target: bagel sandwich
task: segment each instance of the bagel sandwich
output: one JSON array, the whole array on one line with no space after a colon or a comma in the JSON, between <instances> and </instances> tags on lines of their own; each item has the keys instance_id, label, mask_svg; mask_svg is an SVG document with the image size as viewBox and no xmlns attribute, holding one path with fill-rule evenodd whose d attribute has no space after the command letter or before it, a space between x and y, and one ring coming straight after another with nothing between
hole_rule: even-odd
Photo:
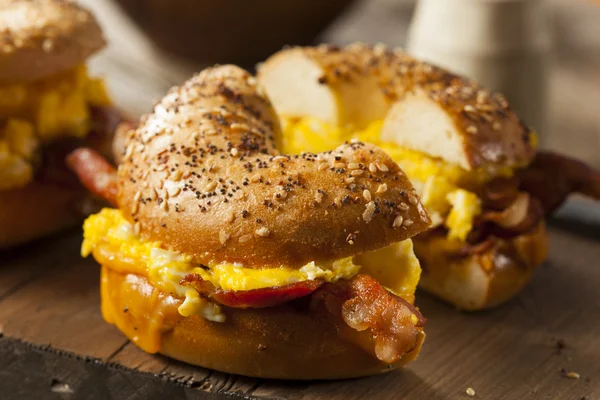
<instances>
[{"instance_id":1,"label":"bagel sandwich","mask_svg":"<svg viewBox=\"0 0 600 400\"><path fill-rule=\"evenodd\" d=\"M0 249L14 246L79 223L90 206L86 192L64 163L65 156L82 142L106 153L110 148L112 132L121 118L112 107L102 80L89 76L85 64L87 58L105 46L105 41L100 27L90 12L71 2L56 0L6 0L0 6L0 137Z\"/></svg>"},{"instance_id":2,"label":"bagel sandwich","mask_svg":"<svg viewBox=\"0 0 600 400\"><path fill-rule=\"evenodd\" d=\"M345 47L329 45L288 48L276 53L259 67L258 78L282 122L282 135L276 139L282 149L291 154L307 151L325 151L353 138L375 144L386 150L411 179L432 219L432 228L414 238L415 252L423 268L420 287L463 310L480 310L498 305L508 300L521 290L548 254L544 217L559 207L570 193L578 192L596 199L600 198L600 174L581 162L556 153L537 151L537 135L519 119L501 94L491 92L475 82L413 58L401 50L392 50L383 45L353 44Z\"/></svg>"},{"instance_id":3,"label":"bagel sandwich","mask_svg":"<svg viewBox=\"0 0 600 400\"><path fill-rule=\"evenodd\" d=\"M279 150L275 139L281 136L279 120L272 106L252 75L238 67L227 65L206 69L170 92L125 135L117 170L93 150L82 148L72 153L67 161L89 190L114 205L85 220L82 256L93 255L102 266L101 279L102 312L105 320L117 326L127 337L148 353L158 352L185 362L230 373L266 378L299 379L327 379L357 377L390 371L415 359L423 341L425 319L413 305L420 269L410 238L426 229L431 221L406 175L381 148L355 140L325 152L287 155Z\"/></svg>"}]
</instances>

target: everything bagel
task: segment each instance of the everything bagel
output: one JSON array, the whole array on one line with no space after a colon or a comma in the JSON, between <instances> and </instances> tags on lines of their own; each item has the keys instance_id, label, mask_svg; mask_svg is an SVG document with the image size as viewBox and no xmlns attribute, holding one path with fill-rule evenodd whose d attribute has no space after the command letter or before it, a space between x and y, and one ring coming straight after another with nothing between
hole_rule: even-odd
<instances>
[{"instance_id":1,"label":"everything bagel","mask_svg":"<svg viewBox=\"0 0 600 400\"><path fill-rule=\"evenodd\" d=\"M283 49L259 66L258 78L283 122L282 136L275 139L286 152L324 151L352 138L372 143L385 149L412 180L434 223L430 231L415 238L415 251L423 266L422 287L461 309L476 310L501 304L518 292L530 278L536 267L546 258L547 241L543 218L559 206L571 192L578 192L600 200L600 173L580 162L558 154L536 151L536 134L517 117L501 94L491 92L475 82L413 58L401 50L393 50L381 45L354 44L344 47L327 45Z\"/></svg>"},{"instance_id":2,"label":"everything bagel","mask_svg":"<svg viewBox=\"0 0 600 400\"><path fill-rule=\"evenodd\" d=\"M323 379L361 376L391 370L415 358L423 341L425 320L412 304L420 270L409 238L429 227L430 220L407 176L381 148L353 140L327 152L287 155L278 149L276 139L282 135L274 108L250 74L238 67L226 65L207 69L170 91L138 125L124 134L124 146L117 172L88 148L75 151L68 162L92 192L101 195L116 207L92 216L84 223L83 255L92 254L102 266L102 315L147 352L160 352L190 363L249 376L295 379ZM392 253L398 262L390 266L387 259Z\"/></svg>"}]
</instances>

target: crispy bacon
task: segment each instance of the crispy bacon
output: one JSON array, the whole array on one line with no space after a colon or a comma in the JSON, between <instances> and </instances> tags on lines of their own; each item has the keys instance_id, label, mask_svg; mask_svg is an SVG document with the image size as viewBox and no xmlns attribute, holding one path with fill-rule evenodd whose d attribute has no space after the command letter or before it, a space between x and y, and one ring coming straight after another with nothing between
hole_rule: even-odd
<instances>
[{"instance_id":1,"label":"crispy bacon","mask_svg":"<svg viewBox=\"0 0 600 400\"><path fill-rule=\"evenodd\" d=\"M79 148L69 154L66 160L69 167L78 177L82 184L93 194L104 199L115 207L118 188L116 169L100 154L95 150L88 148Z\"/></svg>"},{"instance_id":2,"label":"crispy bacon","mask_svg":"<svg viewBox=\"0 0 600 400\"><path fill-rule=\"evenodd\" d=\"M600 200L600 172L580 161L557 153L540 151L530 166L518 172L518 177L520 181L520 189L529 193L541 201L545 213L549 214L559 207L571 193L579 193L595 199Z\"/></svg>"},{"instance_id":3,"label":"crispy bacon","mask_svg":"<svg viewBox=\"0 0 600 400\"><path fill-rule=\"evenodd\" d=\"M312 293L324 283L319 280L304 281L278 287L273 287L242 291L223 290L217 288L209 282L204 280L197 274L187 274L179 283L193 288L203 296L211 299L220 304L234 308L259 308L270 307L282 304L298 298L306 296Z\"/></svg>"},{"instance_id":4,"label":"crispy bacon","mask_svg":"<svg viewBox=\"0 0 600 400\"><path fill-rule=\"evenodd\" d=\"M334 283L326 283L312 295L311 306L314 310L323 307L329 312L331 318L335 322L339 332L346 340L356 344L375 356L380 360L389 363L394 363L407 353L415 349L418 344L421 333L421 327L425 324L426 320L414 306L403 299L390 293L373 278L366 275L359 274L350 280L341 280Z\"/></svg>"}]
</instances>

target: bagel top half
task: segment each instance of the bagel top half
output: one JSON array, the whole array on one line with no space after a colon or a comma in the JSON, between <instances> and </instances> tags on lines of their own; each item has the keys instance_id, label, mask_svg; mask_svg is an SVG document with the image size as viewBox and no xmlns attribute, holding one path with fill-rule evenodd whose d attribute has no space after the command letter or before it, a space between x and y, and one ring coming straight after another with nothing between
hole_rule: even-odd
<instances>
[{"instance_id":1,"label":"bagel top half","mask_svg":"<svg viewBox=\"0 0 600 400\"><path fill-rule=\"evenodd\" d=\"M96 20L90 12L71 1L63 0L1 0L0 8L0 82L26 82L52 75L79 65L88 57L105 46L105 41L101 29Z\"/></svg>"},{"instance_id":2,"label":"bagel top half","mask_svg":"<svg viewBox=\"0 0 600 400\"><path fill-rule=\"evenodd\" d=\"M315 117L334 126L352 125L360 130L373 121L384 120L380 139L435 157L468 170L482 169L492 176L500 169L521 167L530 163L535 153L530 130L521 123L502 95L490 92L475 82L413 58L400 50L391 50L382 45L370 46L362 44L355 44L342 48L329 45L289 48L276 53L260 66L258 78L280 115L284 117Z\"/></svg>"},{"instance_id":3,"label":"bagel top half","mask_svg":"<svg viewBox=\"0 0 600 400\"><path fill-rule=\"evenodd\" d=\"M125 140L125 150L118 170L120 186L117 201L120 208L143 238L161 242L169 248L191 255L196 262L238 262L250 267L300 266L314 260L332 260L380 248L408 238L426 229L431 222L407 177L385 152L374 146L357 142L345 144L333 151L319 154L283 155L277 151L274 140L280 128L273 108L250 74L236 66L221 66L205 70L177 88L172 89L150 114L143 117L138 128L129 132Z\"/></svg>"}]
</instances>

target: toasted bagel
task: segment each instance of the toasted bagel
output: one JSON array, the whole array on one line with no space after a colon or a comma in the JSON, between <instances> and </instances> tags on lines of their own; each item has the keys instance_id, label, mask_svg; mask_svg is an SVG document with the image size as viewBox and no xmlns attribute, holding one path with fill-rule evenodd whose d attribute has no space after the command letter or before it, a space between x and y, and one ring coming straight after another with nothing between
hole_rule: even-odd
<instances>
[{"instance_id":1,"label":"toasted bagel","mask_svg":"<svg viewBox=\"0 0 600 400\"><path fill-rule=\"evenodd\" d=\"M118 204L145 239L162 242L165 246L193 256L195 261L206 264L210 261L240 262L249 267L300 266L314 260L333 260L376 249L408 238L425 229L430 221L407 177L385 152L374 146L357 142L345 144L331 152L298 156L281 155L276 149L274 137L278 134L279 125L274 111L266 97L257 89L254 77L235 66L223 66L205 70L168 94L126 139L126 150L119 167L120 185ZM404 223L394 224L399 215Z\"/></svg>"},{"instance_id":2,"label":"toasted bagel","mask_svg":"<svg viewBox=\"0 0 600 400\"><path fill-rule=\"evenodd\" d=\"M288 304L264 309L248 310L229 308L224 311L227 320L223 323L209 321L198 315L183 318L176 310L182 301L158 290L143 277L133 274L123 274L103 266L101 282L102 308L104 318L115 325L132 341L147 351L155 352L158 347L162 354L192 364L240 375L281 379L333 379L357 377L387 372L407 364L417 357L425 336L423 332L419 333L416 347L393 364L383 363L354 344L339 337L335 323L321 310L313 311L296 309Z\"/></svg>"},{"instance_id":3,"label":"toasted bagel","mask_svg":"<svg viewBox=\"0 0 600 400\"><path fill-rule=\"evenodd\" d=\"M138 126L123 127L119 135L124 144L117 172L113 172L96 152L81 148L70 155L69 163L92 192L102 195L119 209L106 209L85 221L82 254L92 254L102 265L102 315L146 351L165 354L183 361L228 372L267 378L325 379L361 376L392 370L415 358L423 341L425 319L412 304L420 270L410 242L398 243L426 229L431 222L408 178L386 153L374 145L353 141L325 153L290 156L279 153L276 142L280 127L274 109L251 75L238 67L226 65L206 69L170 92L154 108L152 113L142 117ZM394 265L384 263L388 253L405 258ZM395 244L389 253L376 251Z\"/></svg>"},{"instance_id":4,"label":"toasted bagel","mask_svg":"<svg viewBox=\"0 0 600 400\"><path fill-rule=\"evenodd\" d=\"M27 82L58 73L80 64L88 57L105 46L105 41L100 27L91 13L73 2L60 0L6 0L0 7L0 26L3 30L0 40L0 82Z\"/></svg>"},{"instance_id":5,"label":"toasted bagel","mask_svg":"<svg viewBox=\"0 0 600 400\"><path fill-rule=\"evenodd\" d=\"M459 309L468 311L481 310L499 305L509 300L524 288L537 268L547 257L548 240L543 221L529 232L508 240L497 240L488 248L475 254L460 256L447 245L445 237L428 236L414 239L415 253L421 262L423 269L419 286L423 289L454 305Z\"/></svg>"},{"instance_id":6,"label":"toasted bagel","mask_svg":"<svg viewBox=\"0 0 600 400\"><path fill-rule=\"evenodd\" d=\"M382 45L373 46L355 44L345 47L325 46L283 49L259 66L258 78L281 118L291 121L306 118L309 122L303 124L301 129L311 129L311 121L320 127L317 135L302 137L300 144L324 134L336 137L354 131L373 132L374 121L382 124L376 132L378 143L386 144L388 149L403 149L397 157L405 156L413 168L406 170L413 182L424 188L427 180L430 197L437 196L437 205L447 213L455 205L450 203L443 191L454 191L453 201L461 207L454 218L458 219L469 213L470 225L480 212L486 216L497 215L503 220L510 212L498 213L497 209L483 210L478 194L486 191L483 186L493 179L503 179L520 169L528 167L536 155L534 137L511 109L502 95L491 92L475 82L413 58L400 50L391 50ZM448 215L432 214L441 230L415 237L415 253L425 266L419 286L462 309L473 310L495 306L511 298L528 282L534 270L546 257L545 225L537 220L543 217L543 212L533 213L534 207L524 209L518 215L512 212L513 219L525 220L528 214L536 228L524 233L515 232L510 238L498 239L494 247L478 254L463 254L459 248L471 246L445 234ZM507 199L519 192L519 187L508 188ZM460 240L466 241L472 226L467 225ZM440 174L442 181L428 180L433 174ZM335 143L335 139L324 138L327 143Z\"/></svg>"},{"instance_id":7,"label":"toasted bagel","mask_svg":"<svg viewBox=\"0 0 600 400\"><path fill-rule=\"evenodd\" d=\"M335 126L355 125L359 129L376 120L383 120L382 139L439 158L468 170L480 168L494 173L497 168L526 166L536 154L530 139L530 130L521 123L502 95L490 92L475 82L413 58L400 50L392 50L385 47L355 44L342 48L329 45L283 49L259 66L258 78L272 102L278 114L284 116L312 116Z\"/></svg>"},{"instance_id":8,"label":"toasted bagel","mask_svg":"<svg viewBox=\"0 0 600 400\"><path fill-rule=\"evenodd\" d=\"M39 182L34 182L21 189L6 191L0 191L0 249L12 247L59 231L74 226L83 218L87 195L83 188L61 187L54 184L47 184ZM44 206L39 206L42 199Z\"/></svg>"}]
</instances>

